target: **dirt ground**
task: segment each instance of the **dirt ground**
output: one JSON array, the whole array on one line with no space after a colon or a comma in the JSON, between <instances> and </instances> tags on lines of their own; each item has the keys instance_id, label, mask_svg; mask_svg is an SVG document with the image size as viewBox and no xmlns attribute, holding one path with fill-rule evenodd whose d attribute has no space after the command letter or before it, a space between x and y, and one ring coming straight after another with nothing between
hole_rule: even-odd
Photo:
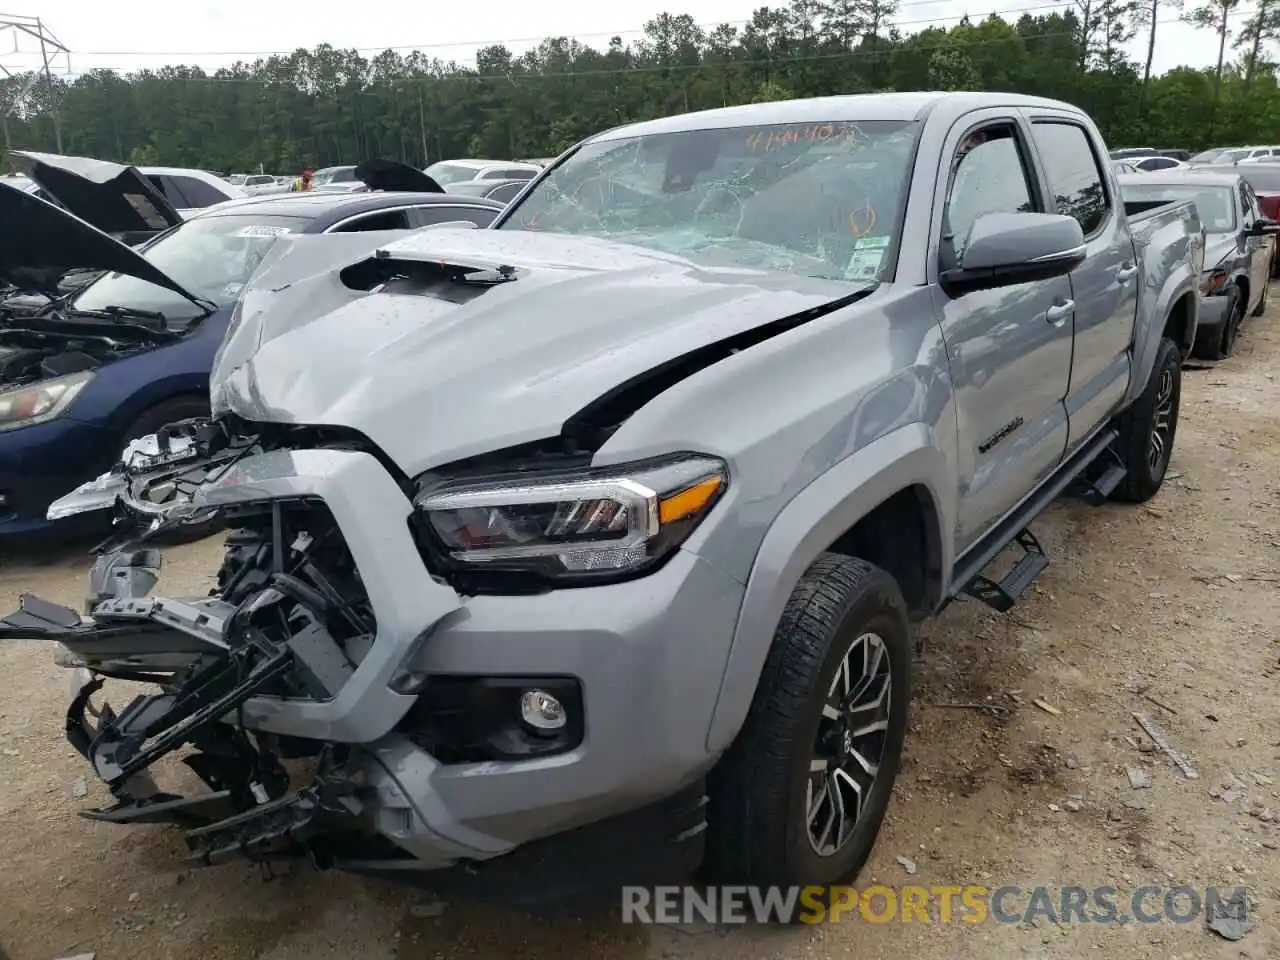
<instances>
[{"instance_id":1,"label":"dirt ground","mask_svg":"<svg viewBox=\"0 0 1280 960\"><path fill-rule=\"evenodd\" d=\"M87 797L76 797L88 768L63 740L62 721L68 679L44 646L11 643L0 648L0 954L22 960L95 952L99 960L172 958L579 958L723 960L914 957L923 960L1092 956L1171 959L1280 957L1280 696L1280 309L1247 325L1232 360L1185 372L1181 421L1169 480L1156 500L1141 508L1060 502L1036 526L1053 562L1025 601L1003 618L973 603L956 603L928 627L906 763L883 832L861 884L1117 886L1120 901L1143 884L1248 887L1257 927L1237 942L1219 938L1200 919L1184 924L937 923L871 924L855 916L839 924L785 929L627 927L611 916L548 920L453 903L431 918L426 895L349 876L303 869L267 881L249 867L184 870L177 829L91 824L75 812L107 797L91 776ZM85 557L68 552L39 559L0 558L0 607L10 609L23 589L78 606L84 583ZM197 591L216 565L220 546L213 542L170 552L164 584L167 591ZM1131 715L1136 710L1153 720L1200 775L1190 780L1152 746ZM1125 767L1141 771L1150 785L1133 789Z\"/></svg>"}]
</instances>

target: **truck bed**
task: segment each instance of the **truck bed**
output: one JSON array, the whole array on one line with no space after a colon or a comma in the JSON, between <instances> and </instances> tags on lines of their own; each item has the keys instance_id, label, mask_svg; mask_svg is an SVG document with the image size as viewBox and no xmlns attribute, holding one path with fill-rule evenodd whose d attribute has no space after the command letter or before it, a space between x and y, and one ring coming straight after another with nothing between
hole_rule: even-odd
<instances>
[{"instance_id":1,"label":"truck bed","mask_svg":"<svg viewBox=\"0 0 1280 960\"><path fill-rule=\"evenodd\" d=\"M1125 200L1124 205L1125 214L1128 219L1136 251L1140 257L1145 257L1146 250L1153 245L1158 249L1168 246L1175 246L1174 261L1186 258L1189 254L1188 246L1193 243L1198 245L1196 256L1203 257L1203 230L1193 201L1133 201Z\"/></svg>"}]
</instances>

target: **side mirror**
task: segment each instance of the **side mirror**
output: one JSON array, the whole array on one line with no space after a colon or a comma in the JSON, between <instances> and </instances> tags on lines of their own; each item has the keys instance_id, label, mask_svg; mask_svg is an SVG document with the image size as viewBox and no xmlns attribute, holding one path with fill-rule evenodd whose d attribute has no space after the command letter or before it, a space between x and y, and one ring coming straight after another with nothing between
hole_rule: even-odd
<instances>
[{"instance_id":1,"label":"side mirror","mask_svg":"<svg viewBox=\"0 0 1280 960\"><path fill-rule=\"evenodd\" d=\"M978 217L972 225L958 267L944 272L940 279L942 285L952 296L976 290L996 288L1066 275L1085 260L1086 252L1085 240L1079 223L1070 216L1039 213L994 213Z\"/></svg>"},{"instance_id":2,"label":"side mirror","mask_svg":"<svg viewBox=\"0 0 1280 960\"><path fill-rule=\"evenodd\" d=\"M1250 236L1267 236L1280 234L1280 222L1266 217L1259 217L1250 228L1248 232Z\"/></svg>"}]
</instances>

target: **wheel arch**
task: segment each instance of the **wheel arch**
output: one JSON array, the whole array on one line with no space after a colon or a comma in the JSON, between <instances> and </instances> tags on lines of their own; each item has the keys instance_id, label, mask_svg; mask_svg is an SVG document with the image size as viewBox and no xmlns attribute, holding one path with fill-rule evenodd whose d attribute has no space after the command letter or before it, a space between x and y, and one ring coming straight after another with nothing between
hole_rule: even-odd
<instances>
[{"instance_id":1,"label":"wheel arch","mask_svg":"<svg viewBox=\"0 0 1280 960\"><path fill-rule=\"evenodd\" d=\"M942 491L956 489L947 479L946 459L929 428L915 423L890 433L848 457L807 486L788 503L771 524L756 555L747 583L707 738L709 752L722 752L732 742L746 717L784 607L805 572L821 554L832 552L856 555L889 571L912 572L900 586L917 615L935 610L948 590L947 579L954 559L953 540L946 532L954 528L954 495L944 496Z\"/></svg>"}]
</instances>

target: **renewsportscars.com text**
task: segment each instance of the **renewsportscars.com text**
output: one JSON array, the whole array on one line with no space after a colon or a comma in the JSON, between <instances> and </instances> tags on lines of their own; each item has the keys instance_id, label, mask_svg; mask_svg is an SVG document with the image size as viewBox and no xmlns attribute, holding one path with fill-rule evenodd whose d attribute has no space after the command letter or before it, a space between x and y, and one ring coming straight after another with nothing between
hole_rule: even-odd
<instances>
[{"instance_id":1,"label":"renewsportscars.com text","mask_svg":"<svg viewBox=\"0 0 1280 960\"><path fill-rule=\"evenodd\" d=\"M1016 924L1040 919L1056 924L1191 923L1215 905L1248 903L1244 888L1223 889L1149 885L1122 892L1113 886L1088 887L938 886L907 885L895 888L877 885L860 888L849 886L764 887L742 886L696 887L684 886L622 887L622 918L624 923L819 923L851 920L874 923L989 923Z\"/></svg>"}]
</instances>

